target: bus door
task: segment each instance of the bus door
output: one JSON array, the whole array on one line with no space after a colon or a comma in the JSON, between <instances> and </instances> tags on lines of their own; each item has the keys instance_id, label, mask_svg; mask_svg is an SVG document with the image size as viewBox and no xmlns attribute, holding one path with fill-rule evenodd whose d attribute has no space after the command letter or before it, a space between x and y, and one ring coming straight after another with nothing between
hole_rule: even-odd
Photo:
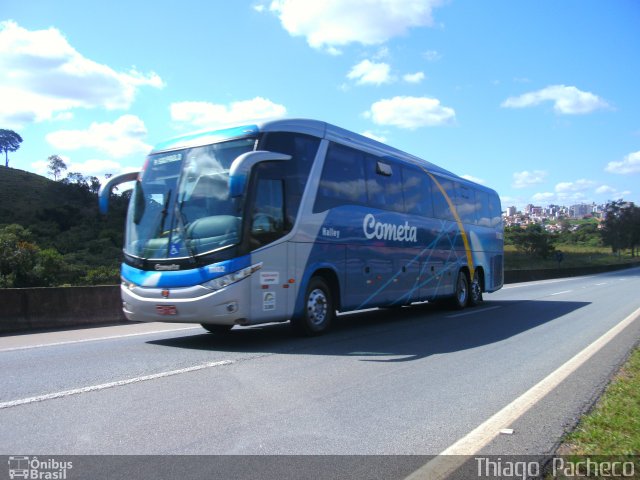
<instances>
[{"instance_id":1,"label":"bus door","mask_svg":"<svg viewBox=\"0 0 640 480\"><path fill-rule=\"evenodd\" d=\"M252 264L262 264L261 268L251 278L251 317L262 322L272 320L281 320L289 316L289 290L288 285L289 273L288 242L278 242L288 231L285 219L284 192L284 182L281 175L273 166L265 164L257 165L253 185L253 193L249 199L250 205L248 211L251 215L249 231Z\"/></svg>"}]
</instances>

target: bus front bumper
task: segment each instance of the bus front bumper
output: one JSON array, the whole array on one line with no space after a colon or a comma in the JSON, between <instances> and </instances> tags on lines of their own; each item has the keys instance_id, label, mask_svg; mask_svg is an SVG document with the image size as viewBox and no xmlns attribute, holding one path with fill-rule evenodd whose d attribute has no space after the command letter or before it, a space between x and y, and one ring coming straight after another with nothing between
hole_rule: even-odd
<instances>
[{"instance_id":1,"label":"bus front bumper","mask_svg":"<svg viewBox=\"0 0 640 480\"><path fill-rule=\"evenodd\" d=\"M166 289L121 285L121 295L123 303L123 311L127 319L132 321L155 322L200 323L224 325L245 324L249 314L250 307L248 299L250 298L249 281L244 280L215 291L211 290L199 285L190 287Z\"/></svg>"}]
</instances>

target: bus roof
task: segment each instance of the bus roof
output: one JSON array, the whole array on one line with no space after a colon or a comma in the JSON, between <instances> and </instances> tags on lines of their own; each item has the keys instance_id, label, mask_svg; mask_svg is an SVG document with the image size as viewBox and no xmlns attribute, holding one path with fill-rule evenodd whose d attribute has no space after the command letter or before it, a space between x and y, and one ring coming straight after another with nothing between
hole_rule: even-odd
<instances>
[{"instance_id":1,"label":"bus roof","mask_svg":"<svg viewBox=\"0 0 640 480\"><path fill-rule=\"evenodd\" d=\"M309 119L287 118L213 130L206 130L195 132L170 139L155 146L151 153L186 148L191 148L234 138L256 135L261 132L278 131L284 131L308 134L365 150L383 157L388 157L400 162L424 168L430 172L446 176L461 182L470 184L487 190L491 189L463 178L437 165L383 143L323 121Z\"/></svg>"}]
</instances>

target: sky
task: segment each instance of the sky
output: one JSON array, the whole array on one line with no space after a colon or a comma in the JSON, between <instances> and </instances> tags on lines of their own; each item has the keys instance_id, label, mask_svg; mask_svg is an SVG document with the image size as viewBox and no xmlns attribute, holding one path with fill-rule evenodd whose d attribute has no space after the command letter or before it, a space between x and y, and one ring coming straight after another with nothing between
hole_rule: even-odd
<instances>
[{"instance_id":1,"label":"sky","mask_svg":"<svg viewBox=\"0 0 640 480\"><path fill-rule=\"evenodd\" d=\"M16 130L24 140L19 150L9 155L10 167L47 175L48 156L61 155L70 171L99 177L139 169L152 146L183 133L282 117L311 118L326 121L389 144L498 191L504 208L514 206L605 202L622 198L640 204L640 0L567 0L273 0L147 1L3 0L0 9L0 128Z\"/></svg>"}]
</instances>

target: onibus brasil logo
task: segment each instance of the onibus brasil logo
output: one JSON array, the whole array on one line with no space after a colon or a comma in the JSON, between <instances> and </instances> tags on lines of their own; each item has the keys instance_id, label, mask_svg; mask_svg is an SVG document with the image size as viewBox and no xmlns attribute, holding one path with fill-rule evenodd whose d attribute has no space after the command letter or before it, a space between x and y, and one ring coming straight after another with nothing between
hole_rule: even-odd
<instances>
[{"instance_id":1,"label":"onibus brasil logo","mask_svg":"<svg viewBox=\"0 0 640 480\"><path fill-rule=\"evenodd\" d=\"M72 461L60 461L50 458L43 460L38 459L38 457L20 456L9 456L8 463L10 480L18 478L40 480L63 480L67 479L67 471L73 468Z\"/></svg>"}]
</instances>

